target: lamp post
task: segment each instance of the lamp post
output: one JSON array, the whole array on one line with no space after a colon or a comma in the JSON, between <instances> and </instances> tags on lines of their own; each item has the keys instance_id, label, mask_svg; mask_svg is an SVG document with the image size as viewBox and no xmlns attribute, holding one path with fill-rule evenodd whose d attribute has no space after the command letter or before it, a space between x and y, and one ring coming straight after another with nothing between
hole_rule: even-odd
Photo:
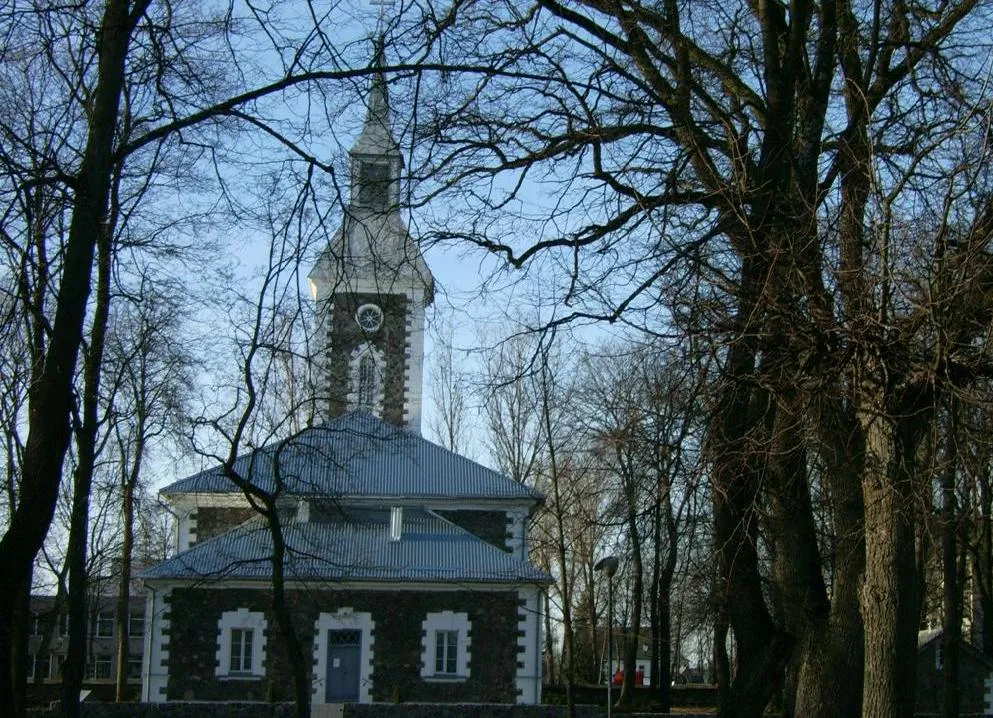
<instances>
[{"instance_id":1,"label":"lamp post","mask_svg":"<svg viewBox=\"0 0 993 718\"><path fill-rule=\"evenodd\" d=\"M619 559L612 555L603 558L595 564L594 570L606 573L608 580L608 609L607 632L608 654L607 689L607 718L611 718L612 710L613 654L612 620L613 616L613 578L619 565Z\"/></svg>"}]
</instances>

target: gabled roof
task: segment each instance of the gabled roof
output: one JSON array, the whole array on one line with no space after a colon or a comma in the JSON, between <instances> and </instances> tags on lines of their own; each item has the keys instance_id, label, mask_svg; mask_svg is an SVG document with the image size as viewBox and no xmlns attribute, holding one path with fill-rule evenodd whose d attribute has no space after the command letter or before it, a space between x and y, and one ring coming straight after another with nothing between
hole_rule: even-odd
<instances>
[{"instance_id":1,"label":"gabled roof","mask_svg":"<svg viewBox=\"0 0 993 718\"><path fill-rule=\"evenodd\" d=\"M272 491L277 467L286 493L299 496L349 498L484 500L518 501L532 503L541 501L540 494L494 471L445 449L413 433L361 412L349 412L321 426L307 429L285 441L266 446L239 457L235 463L235 470L264 490ZM165 486L160 492L166 496L200 493L240 493L218 466Z\"/></svg>"},{"instance_id":2,"label":"gabled roof","mask_svg":"<svg viewBox=\"0 0 993 718\"><path fill-rule=\"evenodd\" d=\"M973 645L966 638L960 638L958 642L959 647L963 654L969 656L985 665L988 669L993 669L993 658L984 654L978 647ZM933 642L940 640L943 636L943 630L941 627L918 631L917 640L918 654Z\"/></svg>"},{"instance_id":3,"label":"gabled roof","mask_svg":"<svg viewBox=\"0 0 993 718\"><path fill-rule=\"evenodd\" d=\"M407 508L404 512L402 538L394 542L389 535L389 510L347 510L337 519L290 523L283 527L286 546L285 576L289 581L384 582L548 583L551 579L547 574L428 511ZM217 580L271 580L271 534L262 519L253 519L230 531L198 544L142 573L144 579Z\"/></svg>"}]
</instances>

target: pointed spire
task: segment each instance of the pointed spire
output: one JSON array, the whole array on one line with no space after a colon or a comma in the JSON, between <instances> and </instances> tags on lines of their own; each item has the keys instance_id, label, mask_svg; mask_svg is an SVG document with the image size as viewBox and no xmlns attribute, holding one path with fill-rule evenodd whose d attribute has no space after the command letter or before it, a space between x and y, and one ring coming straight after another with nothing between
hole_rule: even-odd
<instances>
[{"instance_id":1,"label":"pointed spire","mask_svg":"<svg viewBox=\"0 0 993 718\"><path fill-rule=\"evenodd\" d=\"M367 112L362 130L351 150L352 155L388 155L394 157L400 157L399 147L389 128L389 101L387 84L381 69L384 65L385 47L384 35L380 34L373 41L373 54L371 67L376 71L372 76L366 102Z\"/></svg>"}]
</instances>

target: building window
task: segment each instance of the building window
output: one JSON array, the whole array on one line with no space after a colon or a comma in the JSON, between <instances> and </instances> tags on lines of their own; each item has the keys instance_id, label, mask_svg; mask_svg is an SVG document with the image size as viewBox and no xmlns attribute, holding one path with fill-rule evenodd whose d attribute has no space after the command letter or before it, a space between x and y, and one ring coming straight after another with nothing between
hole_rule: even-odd
<instances>
[{"instance_id":1,"label":"building window","mask_svg":"<svg viewBox=\"0 0 993 718\"><path fill-rule=\"evenodd\" d=\"M376 386L376 367L375 362L371 355L367 354L360 359L358 378L358 408L365 411L373 411L375 406Z\"/></svg>"},{"instance_id":2,"label":"building window","mask_svg":"<svg viewBox=\"0 0 993 718\"><path fill-rule=\"evenodd\" d=\"M422 656L421 677L427 680L466 680L470 674L471 625L467 613L461 612L444 611L437 613L429 613L422 623Z\"/></svg>"},{"instance_id":3,"label":"building window","mask_svg":"<svg viewBox=\"0 0 993 718\"><path fill-rule=\"evenodd\" d=\"M86 673L88 678L94 680L107 680L111 679L112 661L110 654L98 654L91 657L91 659L87 664L87 669Z\"/></svg>"},{"instance_id":4,"label":"building window","mask_svg":"<svg viewBox=\"0 0 993 718\"><path fill-rule=\"evenodd\" d=\"M360 163L358 196L359 204L366 207L381 210L386 209L390 179L390 167L387 163L364 161Z\"/></svg>"},{"instance_id":5,"label":"building window","mask_svg":"<svg viewBox=\"0 0 993 718\"><path fill-rule=\"evenodd\" d=\"M100 612L97 616L95 631L95 636L99 638L111 638L114 634L114 616L112 612Z\"/></svg>"},{"instance_id":6,"label":"building window","mask_svg":"<svg viewBox=\"0 0 993 718\"><path fill-rule=\"evenodd\" d=\"M129 613L128 635L132 637L140 637L144 635L144 615L142 614Z\"/></svg>"},{"instance_id":7,"label":"building window","mask_svg":"<svg viewBox=\"0 0 993 718\"><path fill-rule=\"evenodd\" d=\"M219 639L216 660L216 675L220 677L241 678L255 678L264 676L263 662L266 639L264 634L267 624L263 613L241 609L223 613L218 625Z\"/></svg>"},{"instance_id":8,"label":"building window","mask_svg":"<svg viewBox=\"0 0 993 718\"><path fill-rule=\"evenodd\" d=\"M253 628L231 628L229 674L250 674L252 669Z\"/></svg>"},{"instance_id":9,"label":"building window","mask_svg":"<svg viewBox=\"0 0 993 718\"><path fill-rule=\"evenodd\" d=\"M436 631L435 674L457 675L457 659L458 631L450 630Z\"/></svg>"},{"instance_id":10,"label":"building window","mask_svg":"<svg viewBox=\"0 0 993 718\"><path fill-rule=\"evenodd\" d=\"M140 680L142 675L142 658L129 658L127 666L127 676L128 680Z\"/></svg>"},{"instance_id":11,"label":"building window","mask_svg":"<svg viewBox=\"0 0 993 718\"><path fill-rule=\"evenodd\" d=\"M383 353L370 344L364 343L355 349L350 356L350 380L349 403L350 408L366 411L375 415L380 416L383 399L383 392L382 369L384 362Z\"/></svg>"},{"instance_id":12,"label":"building window","mask_svg":"<svg viewBox=\"0 0 993 718\"><path fill-rule=\"evenodd\" d=\"M68 614L59 614L58 618L59 634L60 637L65 637L69 635L69 618Z\"/></svg>"}]
</instances>

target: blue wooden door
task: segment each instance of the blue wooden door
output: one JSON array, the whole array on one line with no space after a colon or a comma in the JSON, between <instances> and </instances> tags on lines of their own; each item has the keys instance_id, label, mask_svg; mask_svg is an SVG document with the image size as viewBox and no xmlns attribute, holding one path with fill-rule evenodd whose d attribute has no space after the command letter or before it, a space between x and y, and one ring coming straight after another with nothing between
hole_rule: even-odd
<instances>
[{"instance_id":1,"label":"blue wooden door","mask_svg":"<svg viewBox=\"0 0 993 718\"><path fill-rule=\"evenodd\" d=\"M328 652L326 684L326 701L329 703L358 702L360 679L361 630L330 630L328 636Z\"/></svg>"}]
</instances>

